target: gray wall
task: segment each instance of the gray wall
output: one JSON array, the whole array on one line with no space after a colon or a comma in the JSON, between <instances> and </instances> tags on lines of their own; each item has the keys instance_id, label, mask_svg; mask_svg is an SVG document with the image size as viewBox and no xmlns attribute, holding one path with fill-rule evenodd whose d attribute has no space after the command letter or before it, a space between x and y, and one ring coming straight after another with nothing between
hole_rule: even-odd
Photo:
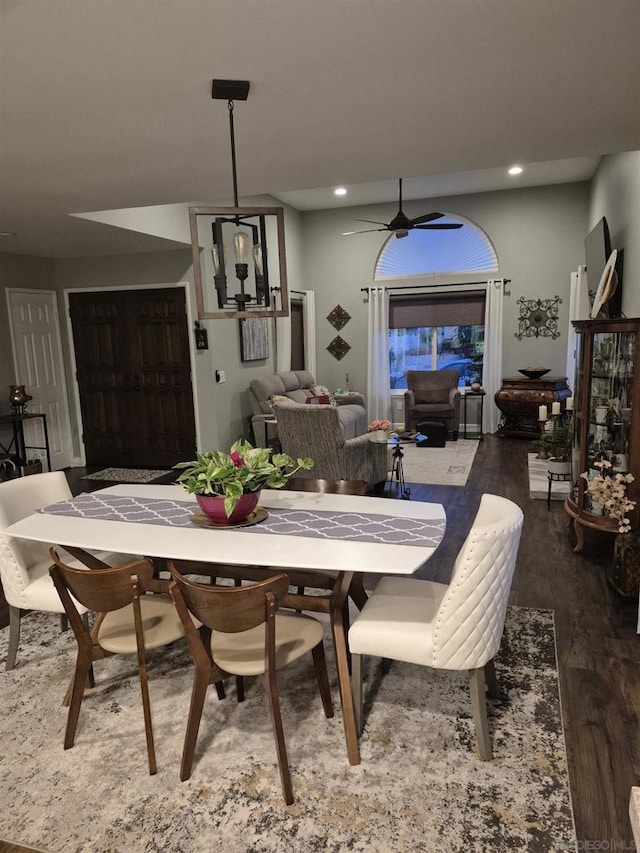
<instances>
[{"instance_id":1,"label":"gray wall","mask_svg":"<svg viewBox=\"0 0 640 853\"><path fill-rule=\"evenodd\" d=\"M503 375L513 375L520 367L539 363L562 375L565 370L570 272L584 262L584 237L602 214L608 219L614 247L625 247L623 311L629 316L640 316L640 151L603 158L591 188L585 183L406 202L408 216L435 209L464 215L483 228L496 247L500 266L498 276L512 279L505 307ZM342 238L340 232L357 229L356 217L387 221L397 211L394 204L301 213L285 207L289 286L296 290L313 289L316 293L318 379L333 388L345 385L344 374L350 372L352 389L366 390L366 304L359 289L373 283L373 269L385 235L377 233ZM195 354L201 448L225 447L247 430L248 412L244 392L251 379L275 370L274 320L270 324L270 355L266 361L242 363L240 357L238 321L221 320L204 322L209 332L210 351ZM0 254L0 287L28 287L58 290L61 299L63 288L108 287L192 283L191 252L187 249L139 255L57 260ZM560 308L560 339L516 339L517 298L547 298L559 294L564 300ZM352 351L339 363L325 349L336 332L325 318L334 305L342 305L353 317L340 334L352 345ZM14 380L5 298L0 301L0 392ZM224 369L228 380L223 386L215 384L215 369ZM66 342L66 324L61 328Z\"/></svg>"},{"instance_id":2,"label":"gray wall","mask_svg":"<svg viewBox=\"0 0 640 853\"><path fill-rule=\"evenodd\" d=\"M519 368L538 364L551 368L554 374L565 375L570 275L584 260L584 238L588 230L589 186L585 183L571 184L406 202L404 211L410 216L433 210L464 215L483 229L494 244L499 260L499 272L490 276L511 278L510 295L505 299L503 376L516 375ZM366 390L367 337L367 307L359 288L372 284L375 264L386 235L377 233L340 237L341 232L368 227L353 221L358 218L386 221L396 213L397 205L381 205L304 213L304 268L307 287L316 291L318 379L331 387L343 386L346 371L350 373L352 389ZM553 342L548 338L515 339L518 313L517 299L522 296L528 299L549 298L556 295L564 298L560 308L560 337ZM353 317L339 334L353 347L339 363L327 352L326 347L336 333L325 317L338 303ZM454 280L451 276L415 279L435 284ZM466 280L480 280L487 276L475 274Z\"/></svg>"},{"instance_id":3,"label":"gray wall","mask_svg":"<svg viewBox=\"0 0 640 853\"><path fill-rule=\"evenodd\" d=\"M624 249L624 260L622 302L623 312L630 317L640 317L640 150L616 155L611 155L603 158L593 179L589 223L589 228L593 227L602 216L606 217L611 236L612 248ZM590 282L590 288L595 288L599 282Z\"/></svg>"},{"instance_id":4,"label":"gray wall","mask_svg":"<svg viewBox=\"0 0 640 853\"><path fill-rule=\"evenodd\" d=\"M249 412L245 392L251 379L275 371L275 320L269 322L269 356L265 361L241 362L239 320L203 320L203 326L208 330L209 351L194 351L194 384L197 395L196 413L200 448L227 447L240 436L249 437ZM195 297L191 249L121 256L108 256L93 258L62 259L55 262L39 259L17 258L18 262L24 261L24 270L21 278L16 274L6 281L7 286L19 279L16 286L34 286L27 271L34 267L34 274L40 267L51 271L48 289L58 289L60 314L64 318L63 290L68 289L135 287L146 285L173 285L187 283L195 320ZM301 260L302 246L300 213L285 207L285 219L287 250L287 268L290 287L302 290ZM70 369L67 373L73 428L74 451L79 451ZM67 324L64 320L61 328L66 365L70 366ZM5 325L7 330L0 345L8 339L8 323L5 303L0 310L0 331ZM218 385L215 380L216 369L225 370L226 382ZM13 362L8 342L8 356L3 362L9 371Z\"/></svg>"}]
</instances>

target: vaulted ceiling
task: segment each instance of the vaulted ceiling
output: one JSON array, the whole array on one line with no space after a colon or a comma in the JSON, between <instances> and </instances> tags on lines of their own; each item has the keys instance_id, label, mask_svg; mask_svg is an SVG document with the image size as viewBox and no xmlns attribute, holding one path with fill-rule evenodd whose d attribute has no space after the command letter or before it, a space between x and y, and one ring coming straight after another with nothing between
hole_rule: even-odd
<instances>
[{"instance_id":1,"label":"vaulted ceiling","mask_svg":"<svg viewBox=\"0 0 640 853\"><path fill-rule=\"evenodd\" d=\"M222 203L230 201L231 187L227 106L210 98L211 78L237 78L251 81L249 100L235 108L240 196L270 193L303 209L362 201L357 191L339 203L326 188L363 183L372 200L395 199L397 175L405 176L408 196L461 192L504 185L505 166L571 160L552 167L556 181L588 177L599 155L640 148L640 2L631 0L240 0L1 0L0 9L0 231L18 232L16 236L0 238L0 251L58 257L152 250L171 243L71 217L70 213L194 201Z\"/></svg>"}]
</instances>

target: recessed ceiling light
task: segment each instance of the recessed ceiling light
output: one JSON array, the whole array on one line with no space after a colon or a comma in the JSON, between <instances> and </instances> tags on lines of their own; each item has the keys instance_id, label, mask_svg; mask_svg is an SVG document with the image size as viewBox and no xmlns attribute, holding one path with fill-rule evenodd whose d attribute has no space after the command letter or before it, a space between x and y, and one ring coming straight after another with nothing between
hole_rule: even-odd
<instances>
[{"instance_id":1,"label":"recessed ceiling light","mask_svg":"<svg viewBox=\"0 0 640 853\"><path fill-rule=\"evenodd\" d=\"M509 167L508 173L511 175L518 175L522 173L524 169L520 166L515 165L510 168Z\"/></svg>"},{"instance_id":2,"label":"recessed ceiling light","mask_svg":"<svg viewBox=\"0 0 640 853\"><path fill-rule=\"evenodd\" d=\"M334 194L339 196L343 196L347 194L347 189L344 187L336 187L338 188L334 189Z\"/></svg>"},{"instance_id":3,"label":"recessed ceiling light","mask_svg":"<svg viewBox=\"0 0 640 853\"><path fill-rule=\"evenodd\" d=\"M0 231L0 238L5 237L12 237L17 236L17 232L7 231Z\"/></svg>"}]
</instances>

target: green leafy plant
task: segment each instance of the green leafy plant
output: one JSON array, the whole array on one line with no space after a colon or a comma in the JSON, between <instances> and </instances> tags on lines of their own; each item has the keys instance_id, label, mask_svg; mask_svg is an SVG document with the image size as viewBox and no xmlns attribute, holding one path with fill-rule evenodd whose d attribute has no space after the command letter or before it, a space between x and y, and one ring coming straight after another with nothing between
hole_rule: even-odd
<instances>
[{"instance_id":1,"label":"green leafy plant","mask_svg":"<svg viewBox=\"0 0 640 853\"><path fill-rule=\"evenodd\" d=\"M182 471L176 482L190 494L224 497L226 517L231 515L238 500L245 494L258 491L264 488L278 489L286 485L287 481L299 471L311 469L315 463L309 458L295 460L287 454L274 453L268 448L255 448L246 440L239 440L233 444L228 454L220 451L209 451L197 454L196 460L175 464L174 468Z\"/></svg>"},{"instance_id":2,"label":"green leafy plant","mask_svg":"<svg viewBox=\"0 0 640 853\"><path fill-rule=\"evenodd\" d=\"M551 427L543 432L538 441L538 446L544 453L545 457L559 461L567 462L571 459L572 443L572 437L570 425L564 415L554 416L553 414L550 421Z\"/></svg>"}]
</instances>

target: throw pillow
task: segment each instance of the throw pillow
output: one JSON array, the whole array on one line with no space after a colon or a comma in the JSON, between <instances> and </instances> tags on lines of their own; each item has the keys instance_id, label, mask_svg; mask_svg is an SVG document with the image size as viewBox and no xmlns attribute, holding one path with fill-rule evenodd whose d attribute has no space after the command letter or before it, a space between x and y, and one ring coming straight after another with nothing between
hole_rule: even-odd
<instances>
[{"instance_id":1,"label":"throw pillow","mask_svg":"<svg viewBox=\"0 0 640 853\"><path fill-rule=\"evenodd\" d=\"M282 405L294 405L297 403L290 398L284 395L280 395L274 394L269 399L272 404L275 403Z\"/></svg>"},{"instance_id":2,"label":"throw pillow","mask_svg":"<svg viewBox=\"0 0 640 853\"><path fill-rule=\"evenodd\" d=\"M320 395L316 396L307 397L305 401L306 404L317 405L331 405L330 395Z\"/></svg>"},{"instance_id":3,"label":"throw pillow","mask_svg":"<svg viewBox=\"0 0 640 853\"><path fill-rule=\"evenodd\" d=\"M317 384L311 386L310 390L312 398L317 397L328 397L328 404L335 406L337 405L337 401L326 386Z\"/></svg>"},{"instance_id":4,"label":"throw pillow","mask_svg":"<svg viewBox=\"0 0 640 853\"><path fill-rule=\"evenodd\" d=\"M443 388L430 390L424 389L415 389L414 394L415 402L419 404L430 404L449 403L449 389Z\"/></svg>"}]
</instances>

